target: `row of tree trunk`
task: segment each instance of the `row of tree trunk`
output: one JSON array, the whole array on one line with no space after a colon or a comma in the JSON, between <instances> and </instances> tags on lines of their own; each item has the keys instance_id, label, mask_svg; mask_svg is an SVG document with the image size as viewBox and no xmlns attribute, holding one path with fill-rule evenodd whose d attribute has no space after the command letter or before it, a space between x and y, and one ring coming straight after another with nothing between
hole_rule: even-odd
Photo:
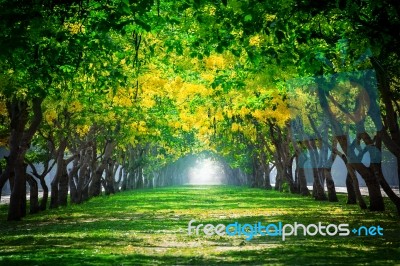
<instances>
[{"instance_id":1,"label":"row of tree trunk","mask_svg":"<svg viewBox=\"0 0 400 266\"><path fill-rule=\"evenodd\" d=\"M47 209L49 197L50 199L49 208L55 208L68 205L68 195L71 203L79 204L93 197L101 195L104 190L104 194L113 194L121 190L135 189L146 187L152 187L152 182L148 182L143 175L143 159L145 148L139 146L135 148L131 147L117 159L115 153L116 142L109 138L102 143L98 143L94 137L95 129L83 140L74 140L62 137L56 142L54 136L48 136L48 144L47 155L42 164L43 168L39 171L37 165L27 159L26 154L30 146L31 140L37 129L41 119L41 101L37 100L28 105L28 102L12 102L8 104L8 110L12 121L11 125L10 148L9 154L6 158L7 163L5 169L0 172L0 192L7 181L9 181L11 192L8 220L21 220L26 214L26 203L27 184L29 185L30 203L30 213L36 213ZM51 180L50 190L45 180L53 168L57 168ZM39 200L39 183L44 195ZM33 118L27 119L31 108L34 114ZM99 144L104 146L100 155L98 149Z\"/></svg>"},{"instance_id":2,"label":"row of tree trunk","mask_svg":"<svg viewBox=\"0 0 400 266\"><path fill-rule=\"evenodd\" d=\"M316 96L320 104L318 109L308 110L307 121L311 127L312 133L306 133L301 119L295 118L283 128L270 120L266 122L269 131L269 135L257 134L257 146L253 148L253 169L252 186L270 188L269 176L271 171L271 166L276 168L277 175L275 189L284 190L305 195L309 194L305 177L305 167L311 167L313 174L313 185L312 196L317 200L338 201L332 176L332 165L337 156L342 159L346 167L347 173L346 183L349 204L358 204L363 210L368 207L361 195L357 174L364 180L369 192L369 209L373 211L384 211L385 207L381 189L385 192L396 207L400 215L400 197L394 193L384 177L382 170L382 145L384 144L397 159L397 168L400 183L400 134L398 122L398 110L395 111L392 94L387 78L377 59L371 58L376 71L366 73L361 77L351 77L353 83L359 84L362 89L355 99L356 105L353 113L344 106L338 103L326 88L336 83L325 79L317 80ZM332 106L341 111L347 116L348 120L344 122L339 119ZM385 112L381 112L378 103L376 87L378 89ZM375 128L375 132L366 131L367 117ZM370 163L364 163L363 158L367 153L370 158ZM273 146L273 150L267 143L267 139ZM377 82L373 78L375 72L377 76ZM261 133L260 125L256 125ZM327 196L324 190L326 186ZM275 164L270 164L271 160Z\"/></svg>"}]
</instances>

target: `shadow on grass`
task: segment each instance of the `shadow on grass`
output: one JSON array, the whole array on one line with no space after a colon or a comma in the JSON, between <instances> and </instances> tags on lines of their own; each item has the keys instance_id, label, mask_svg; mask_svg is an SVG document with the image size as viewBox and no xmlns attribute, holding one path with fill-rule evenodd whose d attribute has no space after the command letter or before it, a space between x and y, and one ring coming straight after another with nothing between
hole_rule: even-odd
<instances>
[{"instance_id":1,"label":"shadow on grass","mask_svg":"<svg viewBox=\"0 0 400 266\"><path fill-rule=\"evenodd\" d=\"M341 264L379 264L392 265L400 262L400 234L398 217L393 217L390 212L376 213L362 211L356 206L346 206L344 195L339 195L339 203L318 202L306 197L258 189L213 186L202 189L191 187L177 187L125 192L116 195L99 197L80 205L74 205L27 216L25 220L20 222L4 223L0 224L0 265L134 265L147 264L172 265L255 264L310 264L314 265ZM278 238L257 237L248 242L242 237L225 237L187 236L187 223L195 218L197 223L228 224L236 221L240 223L273 222L313 224L320 222L327 223L347 223L351 226L372 225L380 224L385 229L383 237L306 237L302 236L290 237L285 242ZM0 206L1 217L6 217L6 208Z\"/></svg>"},{"instance_id":2,"label":"shadow on grass","mask_svg":"<svg viewBox=\"0 0 400 266\"><path fill-rule=\"evenodd\" d=\"M56 249L48 249L45 256L27 251L19 252L5 252L0 260L0 264L17 265L221 265L236 265L240 264L257 265L263 264L272 265L363 265L367 264L376 265L398 265L399 252L393 252L393 250L383 248L366 250L335 245L332 246L324 245L320 242L310 246L305 246L300 243L292 244L286 244L278 247L261 250L243 250L223 252L216 256L208 258L198 254L193 256L177 255L164 255L128 254L121 255L115 254L88 254L84 250L78 249L68 249L64 250ZM371 262L371 257L377 258ZM325 254L323 257L319 254Z\"/></svg>"}]
</instances>

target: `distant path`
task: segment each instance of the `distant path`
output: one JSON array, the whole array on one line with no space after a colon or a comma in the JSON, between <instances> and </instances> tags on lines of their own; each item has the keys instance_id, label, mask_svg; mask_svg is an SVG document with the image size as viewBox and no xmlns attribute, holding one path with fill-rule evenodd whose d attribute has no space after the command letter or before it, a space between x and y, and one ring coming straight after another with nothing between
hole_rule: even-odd
<instances>
[{"instance_id":1,"label":"distant path","mask_svg":"<svg viewBox=\"0 0 400 266\"><path fill-rule=\"evenodd\" d=\"M0 205L3 204L8 204L10 200L10 195L2 195L0 203ZM39 199L43 196L43 192L40 192L38 193ZM28 193L26 197L27 199L28 200L29 200L30 194ZM49 191L49 195L50 197L50 193Z\"/></svg>"},{"instance_id":2,"label":"distant path","mask_svg":"<svg viewBox=\"0 0 400 266\"><path fill-rule=\"evenodd\" d=\"M360 187L361 194L365 196L369 196L367 187ZM345 187L336 187L336 192L343 193L347 193L347 188ZM399 196L400 196L398 187L397 189L392 188L393 191ZM381 189L382 195L385 197L387 197L386 193ZM312 189L312 186L308 186L309 189ZM325 190L326 192L326 189Z\"/></svg>"}]
</instances>

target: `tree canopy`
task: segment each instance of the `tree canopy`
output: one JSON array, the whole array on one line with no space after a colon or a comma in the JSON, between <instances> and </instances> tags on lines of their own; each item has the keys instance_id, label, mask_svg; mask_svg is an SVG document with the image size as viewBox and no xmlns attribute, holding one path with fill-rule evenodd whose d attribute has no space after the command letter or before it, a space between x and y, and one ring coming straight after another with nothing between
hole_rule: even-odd
<instances>
[{"instance_id":1,"label":"tree canopy","mask_svg":"<svg viewBox=\"0 0 400 266\"><path fill-rule=\"evenodd\" d=\"M370 208L378 211L384 209L380 186L400 208L400 198L392 193L382 173L379 155L383 145L393 153L400 163L399 98L399 10L396 1L333 1L323 2L283 0L278 1L232 0L135 1L127 0L95 1L3 1L0 5L0 146L5 146L11 151L3 165L0 178L1 188L9 179L13 187L10 205L9 220L17 220L25 215L26 181L30 185L36 181L25 174L27 166L35 174L33 162L55 162L58 170L51 184L51 206L66 205L69 190L73 202L79 203L89 197L99 195L103 188L108 194L120 189L114 177L119 174L123 189L143 186L143 181L147 184L166 184L171 181L153 181L171 176L165 173L170 165L186 155L210 151L223 158L233 168L239 168L251 176L251 185L269 187L270 165L277 168L277 189L308 194L301 171L303 162L310 160L315 170L313 195L318 199L325 199L323 184L331 185L330 167L336 155L343 159L352 181L358 172L365 180L371 196ZM360 162L367 152L372 159L369 165ZM335 200L333 184L328 191L330 200ZM293 159L299 165L293 177ZM365 205L359 197L361 208Z\"/></svg>"}]
</instances>

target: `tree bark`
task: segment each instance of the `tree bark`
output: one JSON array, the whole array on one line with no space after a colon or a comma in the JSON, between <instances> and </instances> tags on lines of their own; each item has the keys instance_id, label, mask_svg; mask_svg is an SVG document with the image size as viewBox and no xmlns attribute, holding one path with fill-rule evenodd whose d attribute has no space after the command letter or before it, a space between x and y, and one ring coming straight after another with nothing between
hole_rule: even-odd
<instances>
[{"instance_id":1,"label":"tree bark","mask_svg":"<svg viewBox=\"0 0 400 266\"><path fill-rule=\"evenodd\" d=\"M331 168L323 168L324 175L326 180L326 184L328 193L328 201L333 202L337 202L338 200L336 192L335 186L331 173Z\"/></svg>"},{"instance_id":2,"label":"tree bark","mask_svg":"<svg viewBox=\"0 0 400 266\"><path fill-rule=\"evenodd\" d=\"M26 173L26 177L28 184L29 182L30 190L30 213L33 214L39 212L40 208L39 206L38 193L38 185L36 180L31 175L27 174Z\"/></svg>"},{"instance_id":3,"label":"tree bark","mask_svg":"<svg viewBox=\"0 0 400 266\"><path fill-rule=\"evenodd\" d=\"M349 173L348 172L346 179L347 198L347 203L345 204L356 204L357 202L357 200L355 190L353 183L353 182Z\"/></svg>"},{"instance_id":4,"label":"tree bark","mask_svg":"<svg viewBox=\"0 0 400 266\"><path fill-rule=\"evenodd\" d=\"M48 173L52 170L55 164L55 160L50 166L50 160L49 160L44 163L44 167L43 172L39 174L35 166L32 162L27 162L31 169L32 175L38 179L39 179L39 181L43 191L43 195L40 204L39 208L41 211L46 210L48 197L48 191L49 193L48 187L45 181L45 178ZM49 155L48 159L50 159L50 152Z\"/></svg>"},{"instance_id":5,"label":"tree bark","mask_svg":"<svg viewBox=\"0 0 400 266\"><path fill-rule=\"evenodd\" d=\"M293 134L293 129L292 125L289 129L289 131L290 137L292 141L292 146L294 147L295 153L296 169L295 173L297 178L296 179L297 183L298 191L301 195L306 196L311 195L307 186L307 182L304 169L307 158L307 156L303 151L301 146L298 142L298 139L295 138L295 134ZM298 130L301 132L296 132L301 135L304 140L305 136L305 135L303 131L303 127L301 121L296 121L294 125L298 125L297 131Z\"/></svg>"},{"instance_id":6,"label":"tree bark","mask_svg":"<svg viewBox=\"0 0 400 266\"><path fill-rule=\"evenodd\" d=\"M361 209L367 209L367 206L361 193L357 176L355 170L346 162L347 169L350 176L352 180L355 194L359 205Z\"/></svg>"},{"instance_id":7,"label":"tree bark","mask_svg":"<svg viewBox=\"0 0 400 266\"><path fill-rule=\"evenodd\" d=\"M63 174L64 174L65 169L64 164L64 154L67 144L67 143L66 139L62 139L60 142L59 147L57 153L56 163L57 165L57 170L55 175L51 183L51 193L50 208L57 208L59 205L59 184Z\"/></svg>"},{"instance_id":8,"label":"tree bark","mask_svg":"<svg viewBox=\"0 0 400 266\"><path fill-rule=\"evenodd\" d=\"M384 202L381 194L379 182L370 169L363 164L355 153L353 148L348 144L347 137L344 132L333 113L329 106L327 99L327 92L323 90L318 85L318 95L321 106L328 117L332 125L333 130L340 145L342 149L347 157L352 159L346 163L350 166L349 167L357 171L362 177L365 181L369 191L370 203L370 209L374 211L384 211ZM359 122L361 123L357 123L357 129L359 130L362 126L363 121ZM371 102L371 107L372 109L373 102ZM364 138L366 134L364 130ZM355 158L355 162L351 161ZM358 133L357 137L361 136ZM369 144L367 141L366 143L368 146Z\"/></svg>"},{"instance_id":9,"label":"tree bark","mask_svg":"<svg viewBox=\"0 0 400 266\"><path fill-rule=\"evenodd\" d=\"M48 187L45 181L45 177L41 177L43 178L40 178L40 183L43 190L43 196L40 203L40 210L42 211L46 210L47 206L48 197L49 191Z\"/></svg>"},{"instance_id":10,"label":"tree bark","mask_svg":"<svg viewBox=\"0 0 400 266\"><path fill-rule=\"evenodd\" d=\"M119 192L120 190L121 181L123 180L123 167L121 165L117 164L116 165L117 167L115 173L119 172L118 173L118 178L114 183L114 190L115 192Z\"/></svg>"},{"instance_id":11,"label":"tree bark","mask_svg":"<svg viewBox=\"0 0 400 266\"><path fill-rule=\"evenodd\" d=\"M10 124L11 131L10 142L10 154L9 158L15 159L12 166L15 174L15 178L11 194L9 207L8 218L9 221L15 220L19 220L26 215L26 169L24 161L25 155L30 145L32 139L39 126L42 119L42 115L41 104L43 100L38 98L32 99L32 104L33 118L27 130L25 127L28 122L28 117L29 113L28 108L28 103L24 101L12 100L14 101L6 103L11 123ZM8 169L7 175L11 174L13 169Z\"/></svg>"},{"instance_id":12,"label":"tree bark","mask_svg":"<svg viewBox=\"0 0 400 266\"><path fill-rule=\"evenodd\" d=\"M369 177L365 180L368 189L370 200L370 204L369 209L372 211L384 211L385 207L381 191L379 182L374 178Z\"/></svg>"},{"instance_id":13,"label":"tree bark","mask_svg":"<svg viewBox=\"0 0 400 266\"><path fill-rule=\"evenodd\" d=\"M271 184L270 179L271 168L268 162L263 160L262 163L263 163L264 179L264 183L263 187L268 190L271 190L272 188Z\"/></svg>"},{"instance_id":14,"label":"tree bark","mask_svg":"<svg viewBox=\"0 0 400 266\"><path fill-rule=\"evenodd\" d=\"M78 163L79 159L78 155L73 161L73 168L68 175L69 183L70 199L71 203L79 203L80 199L78 198L80 198L78 194L78 186L77 184L79 183L78 170L73 170L78 168Z\"/></svg>"},{"instance_id":15,"label":"tree bark","mask_svg":"<svg viewBox=\"0 0 400 266\"><path fill-rule=\"evenodd\" d=\"M115 142L110 140L109 139L106 143L103 157L99 165L97 166L95 171L94 171L91 183L89 187L89 195L90 197L99 196L101 193L101 182L103 173L107 165L108 160L111 156L115 146Z\"/></svg>"},{"instance_id":16,"label":"tree bark","mask_svg":"<svg viewBox=\"0 0 400 266\"><path fill-rule=\"evenodd\" d=\"M305 159L302 163L298 162L302 160L298 157L297 158L296 168L298 168L298 173L299 191L301 195L306 196L311 195L307 186L307 182L304 169Z\"/></svg>"},{"instance_id":17,"label":"tree bark","mask_svg":"<svg viewBox=\"0 0 400 266\"><path fill-rule=\"evenodd\" d=\"M67 170L67 161L63 159L62 162L61 167L62 167L61 171L61 175L59 179L58 190L58 206L67 206L68 197L69 177Z\"/></svg>"},{"instance_id":18,"label":"tree bark","mask_svg":"<svg viewBox=\"0 0 400 266\"><path fill-rule=\"evenodd\" d=\"M323 174L322 168L320 167L318 159L318 154L317 149L315 146L315 141L311 140L307 140L305 141L309 150L311 163L313 171L313 189L312 194L315 200L323 201L327 200L326 193L325 195L323 183L325 181L325 177Z\"/></svg>"},{"instance_id":19,"label":"tree bark","mask_svg":"<svg viewBox=\"0 0 400 266\"><path fill-rule=\"evenodd\" d=\"M389 80L385 70L376 57L371 57L371 62L377 75L378 87L380 94L381 102L383 103L385 112L381 112L383 119L385 122L384 134L382 139L388 149L395 155L397 159L398 169L398 173L399 185L400 183L400 167L399 163L400 159L400 128L398 122L398 117L393 105L393 101L394 97L392 92L390 88ZM387 131L389 131L389 135Z\"/></svg>"},{"instance_id":20,"label":"tree bark","mask_svg":"<svg viewBox=\"0 0 400 266\"><path fill-rule=\"evenodd\" d=\"M268 121L269 127L270 136L273 143L276 149L274 155L277 172L276 182L275 187L276 190L282 191L283 185L285 183L287 184L291 193L296 193L295 185L293 180L291 162L292 164L289 145L290 141L290 138L289 134L283 134L282 130L278 126L274 125L271 121ZM288 130L290 130L289 124L287 126Z\"/></svg>"},{"instance_id":21,"label":"tree bark","mask_svg":"<svg viewBox=\"0 0 400 266\"><path fill-rule=\"evenodd\" d=\"M16 169L15 170L15 181L14 186L11 193L9 209L8 218L9 221L16 221L21 219L26 216L26 168L24 168L23 157L24 153L20 153L17 160L15 164Z\"/></svg>"}]
</instances>

